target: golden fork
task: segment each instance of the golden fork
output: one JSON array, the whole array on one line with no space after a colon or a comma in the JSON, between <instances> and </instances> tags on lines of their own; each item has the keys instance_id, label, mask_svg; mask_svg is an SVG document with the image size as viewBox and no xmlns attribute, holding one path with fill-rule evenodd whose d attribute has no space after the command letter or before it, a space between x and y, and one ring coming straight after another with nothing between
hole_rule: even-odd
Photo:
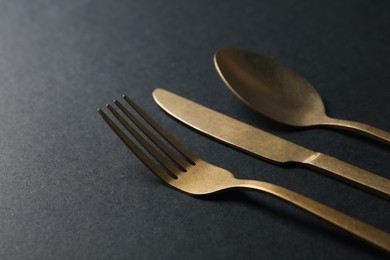
<instances>
[{"instance_id":1,"label":"golden fork","mask_svg":"<svg viewBox=\"0 0 390 260\"><path fill-rule=\"evenodd\" d=\"M254 180L244 180L235 178L232 173L224 169L211 164L197 157L170 135L167 131L162 128L136 104L126 96L123 96L124 100L160 135L168 142L163 142L157 135L146 127L134 116L117 100L113 101L119 108L143 134L138 133L113 106L107 104L107 107L127 131L142 145L144 149L142 149L133 141L100 109L98 111L105 121L133 153L156 175L172 187L178 190L191 195L197 196L215 194L213 193L234 189L246 189L258 191L270 194L327 221L336 226L383 250L390 254L390 235L385 232L338 211L290 190L270 183ZM147 140L153 141L154 145L150 144ZM146 155L146 151L151 155Z\"/></svg>"}]
</instances>

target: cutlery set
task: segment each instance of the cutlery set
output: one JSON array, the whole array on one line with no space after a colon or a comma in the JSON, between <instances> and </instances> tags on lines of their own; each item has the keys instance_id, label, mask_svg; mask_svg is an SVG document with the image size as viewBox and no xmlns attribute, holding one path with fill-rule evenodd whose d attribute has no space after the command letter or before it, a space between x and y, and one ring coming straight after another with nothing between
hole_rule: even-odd
<instances>
[{"instance_id":1,"label":"cutlery set","mask_svg":"<svg viewBox=\"0 0 390 260\"><path fill-rule=\"evenodd\" d=\"M126 105L117 100L113 101L117 108L108 104L107 108L113 115L114 121L102 110L97 110L103 119L130 150L157 176L173 188L192 196L203 196L234 189L258 191L272 195L330 223L346 231L390 254L390 234L288 189L263 181L237 179L227 170L211 164L199 158L173 137L128 97L123 95ZM245 103L255 110L279 122L295 126L305 126L322 125L352 130L390 145L390 133L361 123L328 118L325 113L325 109L320 96L308 82L287 68L268 58L252 52L238 49L222 49L216 53L214 60L218 72L231 90ZM298 163L345 182L388 200L390 199L390 180L374 174L322 153L315 152L217 112L165 90L157 89L153 91L153 97L157 104L170 115L187 125L217 140L260 158L279 164Z\"/></svg>"}]
</instances>

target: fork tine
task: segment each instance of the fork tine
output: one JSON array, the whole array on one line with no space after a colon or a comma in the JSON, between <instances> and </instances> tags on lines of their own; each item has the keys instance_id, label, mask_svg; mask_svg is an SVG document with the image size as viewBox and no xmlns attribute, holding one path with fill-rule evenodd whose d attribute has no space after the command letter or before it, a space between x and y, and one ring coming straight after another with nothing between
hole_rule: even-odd
<instances>
[{"instance_id":1,"label":"fork tine","mask_svg":"<svg viewBox=\"0 0 390 260\"><path fill-rule=\"evenodd\" d=\"M189 167L190 163L179 155L179 154L160 140L155 134L150 131L142 124L117 100L113 101L123 112L145 135L169 157L178 164L185 168Z\"/></svg>"},{"instance_id":2,"label":"fork tine","mask_svg":"<svg viewBox=\"0 0 390 260\"><path fill-rule=\"evenodd\" d=\"M186 171L185 169L180 166L181 169L178 169L172 162L168 160L164 157L162 155L158 150L151 145L139 134L137 132L130 124L126 122L122 116L115 110L115 108L108 104L107 107L111 112L120 122L129 132L152 156L156 159L174 175L174 176L171 177L176 177L176 173L181 170L182 171Z\"/></svg>"},{"instance_id":3,"label":"fork tine","mask_svg":"<svg viewBox=\"0 0 390 260\"><path fill-rule=\"evenodd\" d=\"M150 125L167 141L177 150L184 156L185 156L190 163L194 165L195 165L195 163L199 158L192 153L184 146L171 135L164 129L145 112L134 102L129 98L125 95L123 95L123 97L130 106L141 115L142 118Z\"/></svg>"},{"instance_id":4,"label":"fork tine","mask_svg":"<svg viewBox=\"0 0 390 260\"><path fill-rule=\"evenodd\" d=\"M173 178L169 175L159 166L150 159L141 149L137 147L137 145L130 140L126 135L101 109L98 109L98 113L101 115L104 120L117 135L134 154L155 174L166 182L171 182Z\"/></svg>"}]
</instances>

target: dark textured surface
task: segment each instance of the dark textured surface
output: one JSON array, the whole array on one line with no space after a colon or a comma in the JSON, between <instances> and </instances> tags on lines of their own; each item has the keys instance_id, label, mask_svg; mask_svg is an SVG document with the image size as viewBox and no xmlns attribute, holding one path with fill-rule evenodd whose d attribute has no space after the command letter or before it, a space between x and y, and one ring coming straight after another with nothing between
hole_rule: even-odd
<instances>
[{"instance_id":1,"label":"dark textured surface","mask_svg":"<svg viewBox=\"0 0 390 260\"><path fill-rule=\"evenodd\" d=\"M339 230L284 203L265 195L249 193L233 193L206 199L198 199L187 196L165 186L142 166L98 116L96 109L124 94L128 94L197 154L211 162L231 170L237 176L269 181L295 190L382 229L390 232L390 203L306 169L281 167L256 159L212 141L176 122L159 109L150 95L155 86L164 88L309 148L323 152L389 178L389 148L377 142L343 132L324 129L297 130L274 123L252 112L238 101L223 84L213 67L212 56L217 49L224 47L241 47L267 55L289 66L313 83L323 97L331 116L364 122L390 131L390 64L389 1L194 1L4 1L0 3L0 259L173 259L231 259L244 258L283 259L381 259L385 255Z\"/></svg>"}]
</instances>

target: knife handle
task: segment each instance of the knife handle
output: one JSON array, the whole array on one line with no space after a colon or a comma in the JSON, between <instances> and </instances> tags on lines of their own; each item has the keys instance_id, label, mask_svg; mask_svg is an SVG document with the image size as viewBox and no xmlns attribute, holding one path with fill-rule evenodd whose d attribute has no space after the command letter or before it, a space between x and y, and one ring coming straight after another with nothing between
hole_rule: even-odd
<instances>
[{"instance_id":1,"label":"knife handle","mask_svg":"<svg viewBox=\"0 0 390 260\"><path fill-rule=\"evenodd\" d=\"M339 160L330 156L317 152L307 159L302 162L312 168L318 169L329 176L337 178L350 184L354 185L374 194L382 197L390 201L390 180L367 171Z\"/></svg>"}]
</instances>

